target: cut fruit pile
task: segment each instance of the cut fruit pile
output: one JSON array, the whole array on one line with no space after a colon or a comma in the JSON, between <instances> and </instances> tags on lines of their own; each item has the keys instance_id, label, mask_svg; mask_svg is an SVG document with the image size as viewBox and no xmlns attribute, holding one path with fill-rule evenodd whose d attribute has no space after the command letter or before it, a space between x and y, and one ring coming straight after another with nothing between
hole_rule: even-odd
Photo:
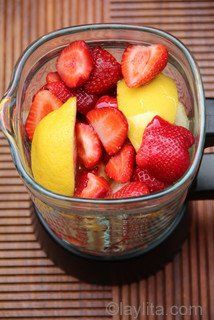
<instances>
[{"instance_id":1,"label":"cut fruit pile","mask_svg":"<svg viewBox=\"0 0 214 320\"><path fill-rule=\"evenodd\" d=\"M100 47L91 48L82 40L73 42L63 49L57 60L56 71L47 73L46 82L34 96L26 122L25 127L28 138L32 142L31 149L31 166L33 175L36 181L50 191L71 197L116 199L121 198L137 197L161 191L173 184L184 175L191 162L189 149L194 145L194 137L189 130L189 120L186 114L185 107L179 102L177 90L174 80L161 73L168 63L168 53L166 47L158 44L149 46L129 45L123 54L121 64L107 51Z\"/></svg>"}]
</instances>

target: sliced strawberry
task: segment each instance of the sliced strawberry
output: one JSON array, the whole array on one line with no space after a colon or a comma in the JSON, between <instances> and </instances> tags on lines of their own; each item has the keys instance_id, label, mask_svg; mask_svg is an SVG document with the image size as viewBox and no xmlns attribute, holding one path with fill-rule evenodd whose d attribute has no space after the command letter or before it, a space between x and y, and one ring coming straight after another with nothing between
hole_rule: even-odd
<instances>
[{"instance_id":1,"label":"sliced strawberry","mask_svg":"<svg viewBox=\"0 0 214 320\"><path fill-rule=\"evenodd\" d=\"M167 63L168 59L168 52L165 46L160 44L155 44L157 45L152 45L147 47L138 45L131 45L127 47L123 54L121 63L122 67L122 73L125 81L128 87L138 87L147 83L150 81L164 69Z\"/></svg>"},{"instance_id":2,"label":"sliced strawberry","mask_svg":"<svg viewBox=\"0 0 214 320\"><path fill-rule=\"evenodd\" d=\"M107 107L118 108L117 99L113 97L108 96L106 95L107 96L102 96L97 102L95 106L95 108L100 108Z\"/></svg>"},{"instance_id":3,"label":"sliced strawberry","mask_svg":"<svg viewBox=\"0 0 214 320\"><path fill-rule=\"evenodd\" d=\"M26 121L25 128L26 131L29 139L32 140L34 132L36 128L36 127L42 119L43 118L49 113L54 110L59 108L62 104L62 101L60 100L48 90L40 90L34 97L33 101L31 105L29 113Z\"/></svg>"},{"instance_id":4,"label":"sliced strawberry","mask_svg":"<svg viewBox=\"0 0 214 320\"><path fill-rule=\"evenodd\" d=\"M149 173L149 171L145 169L140 169L138 166L135 170L133 177L133 181L139 181L146 184L149 189L150 193L156 192L161 190L165 188L165 184L161 181L157 179Z\"/></svg>"},{"instance_id":5,"label":"sliced strawberry","mask_svg":"<svg viewBox=\"0 0 214 320\"><path fill-rule=\"evenodd\" d=\"M88 178L88 173L92 173L96 175L97 175L98 168L96 167L89 171L89 170L84 169L80 167L79 168L77 167L76 175L75 180L75 194L74 194L77 198L82 192L82 191L87 185L89 179Z\"/></svg>"},{"instance_id":6,"label":"sliced strawberry","mask_svg":"<svg viewBox=\"0 0 214 320\"><path fill-rule=\"evenodd\" d=\"M91 94L101 94L105 93L114 86L121 77L121 67L119 63L117 61L109 52L105 50L100 47L95 47L92 52L92 54L94 62L94 68L90 76L89 80L85 83L84 87L87 92Z\"/></svg>"},{"instance_id":7,"label":"sliced strawberry","mask_svg":"<svg viewBox=\"0 0 214 320\"><path fill-rule=\"evenodd\" d=\"M84 41L80 40L79 41L75 41L63 49L58 58L56 67L60 77L65 83L68 87L75 88L82 85L86 81L87 81L93 68L93 60L90 49Z\"/></svg>"},{"instance_id":8,"label":"sliced strawberry","mask_svg":"<svg viewBox=\"0 0 214 320\"><path fill-rule=\"evenodd\" d=\"M44 88L45 89L49 90L52 93L59 99L63 102L66 102L71 96L75 96L74 95L65 84L61 81L57 81L55 82L51 82L46 84Z\"/></svg>"},{"instance_id":9,"label":"sliced strawberry","mask_svg":"<svg viewBox=\"0 0 214 320\"><path fill-rule=\"evenodd\" d=\"M77 150L77 154L80 160L86 168L91 168L95 166L99 161L102 155L102 149L100 141L96 133L93 128L89 125L83 123L79 123L77 124L76 125L76 136Z\"/></svg>"},{"instance_id":10,"label":"sliced strawberry","mask_svg":"<svg viewBox=\"0 0 214 320\"><path fill-rule=\"evenodd\" d=\"M102 176L103 177L108 181L110 180L105 171L105 165L101 160L96 167L94 169L98 170L96 171L96 175Z\"/></svg>"},{"instance_id":11,"label":"sliced strawberry","mask_svg":"<svg viewBox=\"0 0 214 320\"><path fill-rule=\"evenodd\" d=\"M61 79L58 73L59 72L49 72L46 77L46 82L49 83L54 82L61 81Z\"/></svg>"},{"instance_id":12,"label":"sliced strawberry","mask_svg":"<svg viewBox=\"0 0 214 320\"><path fill-rule=\"evenodd\" d=\"M87 114L87 118L90 123L98 135L106 151L110 155L112 155L119 151L125 141L127 137L128 125L127 121L125 117L119 109L113 108L109 108L105 107L105 108L96 109L92 110Z\"/></svg>"},{"instance_id":13,"label":"sliced strawberry","mask_svg":"<svg viewBox=\"0 0 214 320\"><path fill-rule=\"evenodd\" d=\"M127 184L120 189L112 195L113 200L114 199L121 198L138 197L144 195L149 194L149 190L146 184L145 184L141 182L137 181L135 182L131 182Z\"/></svg>"},{"instance_id":14,"label":"sliced strawberry","mask_svg":"<svg viewBox=\"0 0 214 320\"><path fill-rule=\"evenodd\" d=\"M77 109L80 113L85 115L91 110L94 108L98 98L97 96L93 94L89 94L86 92L81 88L80 88L76 90L76 94L75 94L77 98Z\"/></svg>"},{"instance_id":15,"label":"sliced strawberry","mask_svg":"<svg viewBox=\"0 0 214 320\"><path fill-rule=\"evenodd\" d=\"M84 198L105 198L105 197L109 192L110 190L110 186L108 182L105 178L96 176L92 173L88 173L87 178L88 176L88 179L87 186L84 188L79 196L79 197Z\"/></svg>"},{"instance_id":16,"label":"sliced strawberry","mask_svg":"<svg viewBox=\"0 0 214 320\"><path fill-rule=\"evenodd\" d=\"M88 180L88 173L90 173L86 170L80 170L82 171L78 171L76 174L75 191L74 196L79 197L82 192L83 189L87 186Z\"/></svg>"},{"instance_id":17,"label":"sliced strawberry","mask_svg":"<svg viewBox=\"0 0 214 320\"><path fill-rule=\"evenodd\" d=\"M167 184L171 184L178 180L187 170L190 164L190 158L188 149L194 142L194 138L190 131L178 126L172 125L164 121L160 121L159 117L155 117L152 122L146 129L143 136L142 144L137 154L136 159L137 165L142 169L147 169L151 175L152 175L157 179Z\"/></svg>"},{"instance_id":18,"label":"sliced strawberry","mask_svg":"<svg viewBox=\"0 0 214 320\"><path fill-rule=\"evenodd\" d=\"M111 190L112 194L116 193L116 192L126 185L130 183L129 182L127 183L120 183L113 180L110 182ZM111 198L111 195L110 196Z\"/></svg>"},{"instance_id":19,"label":"sliced strawberry","mask_svg":"<svg viewBox=\"0 0 214 320\"><path fill-rule=\"evenodd\" d=\"M132 145L126 144L128 145L123 146L121 150L114 156L110 159L106 166L106 172L108 176L118 182L124 183L130 181L133 171L134 167L135 153L134 149Z\"/></svg>"}]
</instances>

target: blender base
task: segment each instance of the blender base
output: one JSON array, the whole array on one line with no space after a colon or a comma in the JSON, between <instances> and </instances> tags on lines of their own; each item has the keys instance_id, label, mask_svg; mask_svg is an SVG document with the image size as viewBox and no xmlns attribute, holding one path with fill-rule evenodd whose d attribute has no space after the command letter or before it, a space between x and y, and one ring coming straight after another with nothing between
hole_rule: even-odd
<instances>
[{"instance_id":1,"label":"blender base","mask_svg":"<svg viewBox=\"0 0 214 320\"><path fill-rule=\"evenodd\" d=\"M100 284L122 284L140 280L156 272L164 266L164 264L170 261L178 250L180 250L182 244L188 235L190 219L186 205L184 205L174 224L168 232L148 251L134 257L127 256L120 260L106 260L91 256L87 257L78 252L74 252L66 243L57 237L45 223L40 213L36 210L32 210L32 217L35 233L42 248L50 259L58 266L67 273L85 282Z\"/></svg>"}]
</instances>

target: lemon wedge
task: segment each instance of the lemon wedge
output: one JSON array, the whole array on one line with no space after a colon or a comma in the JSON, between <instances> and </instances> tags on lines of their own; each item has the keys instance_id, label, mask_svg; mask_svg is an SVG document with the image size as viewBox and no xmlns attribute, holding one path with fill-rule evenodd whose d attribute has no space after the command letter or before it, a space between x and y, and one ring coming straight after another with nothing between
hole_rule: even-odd
<instances>
[{"instance_id":1,"label":"lemon wedge","mask_svg":"<svg viewBox=\"0 0 214 320\"><path fill-rule=\"evenodd\" d=\"M147 85L141 86L137 88L129 88L126 84L124 80L118 81L117 92L118 106L120 110L124 113L126 117L133 116L141 113L148 112L154 112L169 122L174 123L178 102L178 95L176 85L174 81L169 77L163 74L160 74L149 83Z\"/></svg>"},{"instance_id":2,"label":"lemon wedge","mask_svg":"<svg viewBox=\"0 0 214 320\"><path fill-rule=\"evenodd\" d=\"M145 85L141 86L137 88L129 88L126 84L124 80L119 81L117 85L117 92L118 108L121 110L128 120L129 128L128 136L137 151L141 145L143 133L145 128L155 115L158 115L171 123L174 123L176 115L178 103L178 94L175 82L169 77L163 74L161 74L156 77L149 83Z\"/></svg>"},{"instance_id":3,"label":"lemon wedge","mask_svg":"<svg viewBox=\"0 0 214 320\"><path fill-rule=\"evenodd\" d=\"M51 191L62 195L71 196L73 195L75 186L75 135L74 131L76 118L76 98L72 97L65 102L59 109L55 110L42 119L36 128L33 138L31 150L31 164L33 175L36 181L37 182L47 189Z\"/></svg>"},{"instance_id":4,"label":"lemon wedge","mask_svg":"<svg viewBox=\"0 0 214 320\"><path fill-rule=\"evenodd\" d=\"M141 145L143 134L145 129L149 122L151 122L154 117L156 114L153 112L147 112L141 114L130 117L127 118L129 125L129 130L128 135L130 140L136 151L138 151Z\"/></svg>"}]
</instances>

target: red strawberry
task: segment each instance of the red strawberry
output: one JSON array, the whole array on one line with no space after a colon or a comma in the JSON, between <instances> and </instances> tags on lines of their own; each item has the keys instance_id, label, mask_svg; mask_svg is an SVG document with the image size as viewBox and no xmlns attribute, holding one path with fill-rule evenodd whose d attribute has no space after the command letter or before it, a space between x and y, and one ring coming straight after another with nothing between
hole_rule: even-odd
<instances>
[{"instance_id":1,"label":"red strawberry","mask_svg":"<svg viewBox=\"0 0 214 320\"><path fill-rule=\"evenodd\" d=\"M154 192L159 191L165 188L165 184L161 181L160 181L153 176L147 171L149 170L144 169L140 169L138 166L135 170L133 177L133 181L139 181L146 184L149 189L150 193Z\"/></svg>"},{"instance_id":2,"label":"red strawberry","mask_svg":"<svg viewBox=\"0 0 214 320\"><path fill-rule=\"evenodd\" d=\"M51 82L46 84L44 88L45 89L49 90L51 92L59 99L63 102L66 102L71 96L75 96L74 95L62 81L59 81L55 82Z\"/></svg>"},{"instance_id":3,"label":"red strawberry","mask_svg":"<svg viewBox=\"0 0 214 320\"><path fill-rule=\"evenodd\" d=\"M93 68L93 60L90 49L87 44L83 41L79 40L80 41L75 41L63 49L58 58L56 67L59 75L68 87L75 88L82 85L83 83L87 81Z\"/></svg>"},{"instance_id":4,"label":"red strawberry","mask_svg":"<svg viewBox=\"0 0 214 320\"><path fill-rule=\"evenodd\" d=\"M134 164L135 153L134 149L132 145L127 144L114 156L110 159L106 166L106 172L108 176L118 182L124 183L130 181L133 172Z\"/></svg>"},{"instance_id":5,"label":"red strawberry","mask_svg":"<svg viewBox=\"0 0 214 320\"><path fill-rule=\"evenodd\" d=\"M105 197L109 192L110 190L110 186L108 182L105 178L96 176L92 173L88 173L87 178L88 176L88 179L87 186L84 188L79 196L79 197L84 198L105 198Z\"/></svg>"},{"instance_id":6,"label":"red strawberry","mask_svg":"<svg viewBox=\"0 0 214 320\"><path fill-rule=\"evenodd\" d=\"M117 101L117 99L113 97L108 96L106 95L107 96L102 96L97 102L95 106L95 108L100 108L107 107L118 108Z\"/></svg>"},{"instance_id":7,"label":"red strawberry","mask_svg":"<svg viewBox=\"0 0 214 320\"><path fill-rule=\"evenodd\" d=\"M121 63L122 67L122 73L125 81L128 87L137 87L145 84L150 81L164 69L167 63L168 59L168 52L165 46L160 44L155 44L157 45L152 45L147 47L138 45L131 45L127 47L123 54Z\"/></svg>"},{"instance_id":8,"label":"red strawberry","mask_svg":"<svg viewBox=\"0 0 214 320\"><path fill-rule=\"evenodd\" d=\"M61 100L60 100L48 90L40 90L34 97L33 101L31 105L29 113L26 121L25 128L26 131L29 139L32 140L34 132L36 128L36 127L42 119L44 117L49 113L54 110L59 108L62 104Z\"/></svg>"},{"instance_id":9,"label":"red strawberry","mask_svg":"<svg viewBox=\"0 0 214 320\"><path fill-rule=\"evenodd\" d=\"M121 198L138 197L144 195L149 194L149 190L147 186L143 183L138 181L134 182L131 182L127 184L120 189L112 195L113 200L114 199Z\"/></svg>"},{"instance_id":10,"label":"red strawberry","mask_svg":"<svg viewBox=\"0 0 214 320\"><path fill-rule=\"evenodd\" d=\"M97 167L95 167L95 168L90 171L89 171L85 169L79 168L76 173L75 182L75 196L78 197L82 192L82 191L87 185L89 179L88 178L88 173L89 173L97 174Z\"/></svg>"},{"instance_id":11,"label":"red strawberry","mask_svg":"<svg viewBox=\"0 0 214 320\"><path fill-rule=\"evenodd\" d=\"M117 61L109 52L105 50L100 47L95 47L92 52L92 54L94 62L94 68L90 76L89 80L85 83L84 87L87 92L93 94L102 94L106 92L114 86L121 77L121 67L119 63Z\"/></svg>"},{"instance_id":12,"label":"red strawberry","mask_svg":"<svg viewBox=\"0 0 214 320\"><path fill-rule=\"evenodd\" d=\"M98 135L106 151L110 155L112 155L119 151L126 139L127 138L128 124L126 119L122 112L115 108L110 108L104 107L106 108L94 109L87 114L87 118L90 124L91 124Z\"/></svg>"},{"instance_id":13,"label":"red strawberry","mask_svg":"<svg viewBox=\"0 0 214 320\"><path fill-rule=\"evenodd\" d=\"M96 95L90 94L89 94L86 92L81 88L80 88L76 90L76 94L75 94L77 98L77 108L78 112L79 112L85 115L91 110L94 108L98 98Z\"/></svg>"},{"instance_id":14,"label":"red strawberry","mask_svg":"<svg viewBox=\"0 0 214 320\"><path fill-rule=\"evenodd\" d=\"M173 125L160 117L161 116L155 116L152 121L147 127L149 130L156 127L157 128L158 127L159 132L161 132L167 137L173 138L179 140L186 148L190 148L194 143L194 137L190 130L187 129L181 126ZM167 129L164 127L168 126L168 128Z\"/></svg>"},{"instance_id":15,"label":"red strawberry","mask_svg":"<svg viewBox=\"0 0 214 320\"><path fill-rule=\"evenodd\" d=\"M161 123L159 117L155 117L150 125L149 124L144 133L142 144L138 152L136 157L137 165L142 169L146 169L157 179L164 182L170 184L174 182L180 178L185 172L188 168L190 164L190 159L189 155L188 148L194 142L194 138L191 133L187 130L183 130L184 128L166 123L165 121Z\"/></svg>"},{"instance_id":16,"label":"red strawberry","mask_svg":"<svg viewBox=\"0 0 214 320\"><path fill-rule=\"evenodd\" d=\"M102 155L102 149L100 141L96 133L93 128L89 125L82 123L77 123L76 126L76 133L77 153L79 158L83 164L86 168L91 168L95 166L99 161Z\"/></svg>"},{"instance_id":17,"label":"red strawberry","mask_svg":"<svg viewBox=\"0 0 214 320\"><path fill-rule=\"evenodd\" d=\"M81 194L83 189L87 186L88 181L88 177L87 176L89 172L86 170L80 170L82 171L78 171L76 174L75 190L75 194L74 194L77 198Z\"/></svg>"},{"instance_id":18,"label":"red strawberry","mask_svg":"<svg viewBox=\"0 0 214 320\"><path fill-rule=\"evenodd\" d=\"M58 72L49 72L46 77L46 82L48 83L60 81L62 80L60 78Z\"/></svg>"}]
</instances>

